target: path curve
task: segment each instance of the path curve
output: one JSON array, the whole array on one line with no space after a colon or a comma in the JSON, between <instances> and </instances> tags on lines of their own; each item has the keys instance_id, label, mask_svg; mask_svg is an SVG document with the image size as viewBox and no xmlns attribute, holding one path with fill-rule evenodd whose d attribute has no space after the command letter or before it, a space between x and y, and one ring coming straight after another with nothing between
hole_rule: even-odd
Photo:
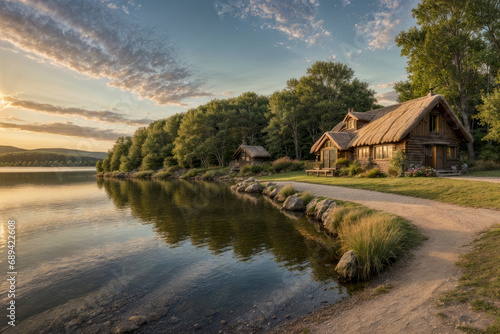
<instances>
[{"instance_id":1,"label":"path curve","mask_svg":"<svg viewBox=\"0 0 500 334\"><path fill-rule=\"evenodd\" d=\"M496 223L500 223L500 211L463 207L420 198L342 187L294 182L276 182L280 184L292 184L295 189L301 191L309 191L316 196L324 196L359 203L373 209L384 211L406 218L428 238L423 245L414 251L414 256L396 278L392 276L390 284L394 287L389 293L381 295L377 298L363 302L349 310L343 310L341 314L321 323L307 326L314 333L460 333L464 333L454 328L443 329L443 324L435 315L438 311L435 306L437 297L456 286L461 271L455 264L461 255L468 250L465 246L471 243L478 232L486 229Z\"/></svg>"}]
</instances>

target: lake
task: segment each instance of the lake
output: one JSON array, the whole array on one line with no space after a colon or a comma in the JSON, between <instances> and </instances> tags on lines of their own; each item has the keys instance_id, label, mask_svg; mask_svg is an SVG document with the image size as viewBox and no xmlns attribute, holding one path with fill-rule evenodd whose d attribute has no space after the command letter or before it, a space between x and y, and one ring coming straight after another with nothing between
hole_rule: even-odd
<instances>
[{"instance_id":1,"label":"lake","mask_svg":"<svg viewBox=\"0 0 500 334\"><path fill-rule=\"evenodd\" d=\"M201 333L269 331L277 326L349 295L346 288L337 282L334 270L335 253L326 246L332 242L321 230L305 218L282 214L267 198L232 192L226 183L174 181L95 179L95 171L73 171L17 173L0 173L0 211L1 223L0 262L7 273L7 220L16 220L16 327L8 326L4 316L0 328L9 333L74 332L103 333L136 329L136 333L183 333L196 331ZM2 293L2 305L8 305L7 293ZM2 291L10 290L5 279L1 284Z\"/></svg>"}]
</instances>

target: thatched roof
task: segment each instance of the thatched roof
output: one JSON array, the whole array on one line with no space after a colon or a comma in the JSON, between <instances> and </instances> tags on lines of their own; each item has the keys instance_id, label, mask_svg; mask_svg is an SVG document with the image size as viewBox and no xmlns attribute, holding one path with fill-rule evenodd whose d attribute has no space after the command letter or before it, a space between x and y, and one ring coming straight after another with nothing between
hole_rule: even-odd
<instances>
[{"instance_id":1,"label":"thatched roof","mask_svg":"<svg viewBox=\"0 0 500 334\"><path fill-rule=\"evenodd\" d=\"M448 120L458 129L456 131L469 142L473 141L472 136L467 132L442 95L429 94L427 96L391 106L375 110L378 115L369 123L360 130L357 135L350 143L350 147L396 142L403 140L424 117L439 104L447 115Z\"/></svg>"},{"instance_id":2,"label":"thatched roof","mask_svg":"<svg viewBox=\"0 0 500 334\"><path fill-rule=\"evenodd\" d=\"M331 132L327 132L315 143L311 149L311 153L317 151L323 144L327 136L335 142L339 148L344 149L359 146L396 142L403 140L426 115L438 105L444 113L446 120L452 127L457 134L468 142L473 142L473 138L470 134L464 127L442 95L430 94L424 97L412 100L406 102L364 112L356 112L350 111L344 120L333 128ZM337 132L342 130L348 115L359 120L371 120L368 124L356 131L344 132ZM350 132L351 139L347 146L338 142L343 140L337 135ZM342 138L346 138L345 134Z\"/></svg>"},{"instance_id":3,"label":"thatched roof","mask_svg":"<svg viewBox=\"0 0 500 334\"><path fill-rule=\"evenodd\" d=\"M322 146L328 139L333 142L336 147L340 150L348 150L350 142L356 134L355 132L325 132L322 136L313 146L311 149L311 153L314 152Z\"/></svg>"},{"instance_id":4,"label":"thatched roof","mask_svg":"<svg viewBox=\"0 0 500 334\"><path fill-rule=\"evenodd\" d=\"M260 146L242 145L241 144L231 158L235 159L241 151L243 151L247 153L250 157L255 158L271 158L271 156L264 147Z\"/></svg>"}]
</instances>

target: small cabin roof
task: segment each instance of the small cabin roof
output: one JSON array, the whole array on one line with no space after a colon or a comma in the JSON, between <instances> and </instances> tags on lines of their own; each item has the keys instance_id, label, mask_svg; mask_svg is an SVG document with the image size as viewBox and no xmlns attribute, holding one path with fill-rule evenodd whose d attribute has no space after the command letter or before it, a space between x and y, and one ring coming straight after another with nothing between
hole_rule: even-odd
<instances>
[{"instance_id":1,"label":"small cabin roof","mask_svg":"<svg viewBox=\"0 0 500 334\"><path fill-rule=\"evenodd\" d=\"M320 149L323 145L328 139L332 141L336 147L340 150L345 150L349 149L349 144L352 139L355 135L355 132L326 132L312 147L310 152L312 153Z\"/></svg>"},{"instance_id":2,"label":"small cabin roof","mask_svg":"<svg viewBox=\"0 0 500 334\"><path fill-rule=\"evenodd\" d=\"M234 160L242 150L243 151L247 153L250 157L255 158L271 158L271 156L264 147L260 146L244 145L240 145L232 157Z\"/></svg>"}]
</instances>

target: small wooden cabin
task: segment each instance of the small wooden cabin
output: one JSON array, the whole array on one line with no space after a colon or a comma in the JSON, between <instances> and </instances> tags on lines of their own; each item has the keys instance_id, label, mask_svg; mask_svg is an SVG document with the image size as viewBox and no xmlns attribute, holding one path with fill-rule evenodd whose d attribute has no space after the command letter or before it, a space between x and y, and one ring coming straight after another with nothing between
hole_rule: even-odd
<instances>
[{"instance_id":1,"label":"small wooden cabin","mask_svg":"<svg viewBox=\"0 0 500 334\"><path fill-rule=\"evenodd\" d=\"M238 148L231 158L235 160L230 163L231 170L238 170L247 165L260 165L271 160L271 156L264 147L260 146L255 146L243 144L238 147Z\"/></svg>"},{"instance_id":2,"label":"small wooden cabin","mask_svg":"<svg viewBox=\"0 0 500 334\"><path fill-rule=\"evenodd\" d=\"M436 95L431 90L427 96L390 106L365 112L356 112L349 110L343 121L336 125L331 131L324 133L312 147L310 152L316 154L315 171L309 172L319 175L328 175L328 171L335 171L337 159L341 157L364 164L370 159L382 172L387 172L392 156L399 150L403 150L408 157L410 163L421 164L439 170L444 170L459 165L458 149L461 142L473 142L472 136L464 127L442 95Z\"/></svg>"}]
</instances>

